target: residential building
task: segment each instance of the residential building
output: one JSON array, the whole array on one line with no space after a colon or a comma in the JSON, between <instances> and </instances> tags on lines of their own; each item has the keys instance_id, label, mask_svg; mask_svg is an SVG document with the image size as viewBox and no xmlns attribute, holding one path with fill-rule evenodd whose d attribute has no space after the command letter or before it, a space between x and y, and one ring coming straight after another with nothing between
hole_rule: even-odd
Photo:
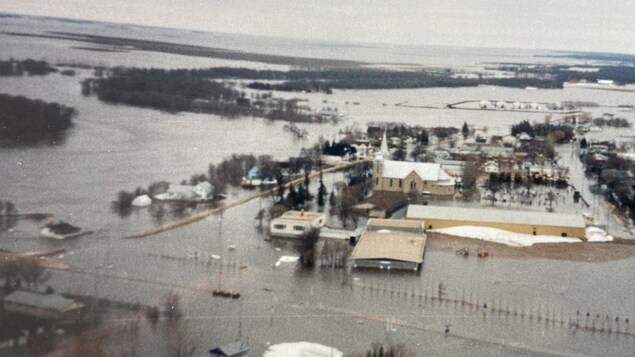
<instances>
[{"instance_id":1,"label":"residential building","mask_svg":"<svg viewBox=\"0 0 635 357\"><path fill-rule=\"evenodd\" d=\"M299 211L287 211L281 216L271 220L270 227L270 235L273 237L286 237L297 238L302 236L311 230L322 228L326 223L326 216L324 213Z\"/></svg>"}]
</instances>

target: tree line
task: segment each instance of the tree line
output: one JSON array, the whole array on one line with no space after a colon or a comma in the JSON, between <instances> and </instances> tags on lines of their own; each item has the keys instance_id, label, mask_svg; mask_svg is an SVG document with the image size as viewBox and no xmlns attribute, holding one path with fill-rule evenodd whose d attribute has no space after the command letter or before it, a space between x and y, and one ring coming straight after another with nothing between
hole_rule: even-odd
<instances>
[{"instance_id":1,"label":"tree line","mask_svg":"<svg viewBox=\"0 0 635 357\"><path fill-rule=\"evenodd\" d=\"M231 118L242 116L256 116L263 117L273 120L283 120L293 122L310 122L319 121L318 117L298 111L297 99L287 99L267 97L262 97L253 100L244 93L233 88L228 84L211 77L202 75L200 70L188 70L184 69L174 70L127 68L119 67L109 70L101 69L96 73L98 77L84 81L82 85L82 91L84 95L96 94L99 100L112 103L119 103L142 107L153 108L173 113L183 111L197 112L215 114Z\"/></svg>"},{"instance_id":2,"label":"tree line","mask_svg":"<svg viewBox=\"0 0 635 357\"><path fill-rule=\"evenodd\" d=\"M72 118L77 114L74 108L54 103L45 102L40 100L34 100L21 96L13 96L5 94L0 94L0 108L2 108L2 112L0 112L0 145L4 146L37 144L41 142L52 143L56 143L62 139L62 134L72 126Z\"/></svg>"},{"instance_id":3,"label":"tree line","mask_svg":"<svg viewBox=\"0 0 635 357\"><path fill-rule=\"evenodd\" d=\"M46 75L50 73L57 72L57 70L46 62L34 60L33 59L19 60L10 59L5 61L0 61L0 76L22 76L27 73L29 76L38 75Z\"/></svg>"}]
</instances>

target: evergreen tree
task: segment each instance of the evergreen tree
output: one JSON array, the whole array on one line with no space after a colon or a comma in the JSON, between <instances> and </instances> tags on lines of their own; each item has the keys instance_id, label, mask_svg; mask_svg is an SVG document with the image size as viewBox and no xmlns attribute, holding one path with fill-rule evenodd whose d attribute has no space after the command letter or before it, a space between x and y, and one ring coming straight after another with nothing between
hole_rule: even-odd
<instances>
[{"instance_id":1,"label":"evergreen tree","mask_svg":"<svg viewBox=\"0 0 635 357\"><path fill-rule=\"evenodd\" d=\"M583 137L581 141L580 142L580 148L582 149L586 149L588 145L588 143L586 139L586 138Z\"/></svg>"},{"instance_id":2,"label":"evergreen tree","mask_svg":"<svg viewBox=\"0 0 635 357\"><path fill-rule=\"evenodd\" d=\"M427 130L422 130L420 134L419 140L421 144L422 145L427 146L429 142L429 137L427 132L425 131Z\"/></svg>"},{"instance_id":3,"label":"evergreen tree","mask_svg":"<svg viewBox=\"0 0 635 357\"><path fill-rule=\"evenodd\" d=\"M465 140L469 134L469 128L466 122L465 121L462 127L462 133Z\"/></svg>"},{"instance_id":4,"label":"evergreen tree","mask_svg":"<svg viewBox=\"0 0 635 357\"><path fill-rule=\"evenodd\" d=\"M295 209L297 209L299 206L298 194L296 190L294 185L290 185L289 188L289 192L287 196L287 202L289 206Z\"/></svg>"},{"instance_id":5,"label":"evergreen tree","mask_svg":"<svg viewBox=\"0 0 635 357\"><path fill-rule=\"evenodd\" d=\"M305 169L304 184L308 189L310 182L309 176L309 173L307 169Z\"/></svg>"},{"instance_id":6,"label":"evergreen tree","mask_svg":"<svg viewBox=\"0 0 635 357\"><path fill-rule=\"evenodd\" d=\"M317 202L319 207L323 207L325 205L325 201L327 192L326 188L323 182L323 177L321 168L320 167L319 185L318 194L318 198Z\"/></svg>"}]
</instances>

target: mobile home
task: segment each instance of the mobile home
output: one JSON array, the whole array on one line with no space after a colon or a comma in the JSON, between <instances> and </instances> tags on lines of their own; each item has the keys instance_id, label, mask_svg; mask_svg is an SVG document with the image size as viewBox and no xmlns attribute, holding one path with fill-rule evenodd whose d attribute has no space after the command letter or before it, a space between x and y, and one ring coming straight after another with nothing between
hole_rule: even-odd
<instances>
[{"instance_id":1,"label":"mobile home","mask_svg":"<svg viewBox=\"0 0 635 357\"><path fill-rule=\"evenodd\" d=\"M288 211L281 216L272 220L270 224L270 236L275 237L288 237L295 238L300 237L312 229L318 229L323 227L326 222L326 217L324 213L315 212L293 211Z\"/></svg>"}]
</instances>

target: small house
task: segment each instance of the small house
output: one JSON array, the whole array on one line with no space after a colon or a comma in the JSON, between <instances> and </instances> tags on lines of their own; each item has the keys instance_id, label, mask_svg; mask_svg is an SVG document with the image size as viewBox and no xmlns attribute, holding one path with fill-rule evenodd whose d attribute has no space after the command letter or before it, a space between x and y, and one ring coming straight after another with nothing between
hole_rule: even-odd
<instances>
[{"instance_id":1,"label":"small house","mask_svg":"<svg viewBox=\"0 0 635 357\"><path fill-rule=\"evenodd\" d=\"M499 171L499 165L497 162L493 161L489 161L482 166L482 170L487 173L498 173Z\"/></svg>"},{"instance_id":2,"label":"small house","mask_svg":"<svg viewBox=\"0 0 635 357\"><path fill-rule=\"evenodd\" d=\"M206 199L210 198L213 194L213 187L209 182L205 181L199 183L193 187L193 191L202 199Z\"/></svg>"},{"instance_id":3,"label":"small house","mask_svg":"<svg viewBox=\"0 0 635 357\"><path fill-rule=\"evenodd\" d=\"M532 139L530 135L527 133L523 132L517 135L518 140L523 141L531 141Z\"/></svg>"},{"instance_id":4,"label":"small house","mask_svg":"<svg viewBox=\"0 0 635 357\"><path fill-rule=\"evenodd\" d=\"M177 201L200 201L209 199L213 193L213 186L209 182L205 181L194 186L188 185L183 185L171 184L165 193L157 194L154 198L158 200Z\"/></svg>"},{"instance_id":5,"label":"small house","mask_svg":"<svg viewBox=\"0 0 635 357\"><path fill-rule=\"evenodd\" d=\"M156 195L155 198L159 200L182 200L186 201L188 200L192 200L198 195L194 191L192 186L187 185L183 185L171 184L166 192Z\"/></svg>"},{"instance_id":6,"label":"small house","mask_svg":"<svg viewBox=\"0 0 635 357\"><path fill-rule=\"evenodd\" d=\"M241 181L241 186L246 187L256 187L261 185L262 184L262 180L259 172L257 166L253 166L249 171L246 177L243 177Z\"/></svg>"},{"instance_id":7,"label":"small house","mask_svg":"<svg viewBox=\"0 0 635 357\"><path fill-rule=\"evenodd\" d=\"M270 236L275 237L284 237L297 238L302 236L313 229L323 228L326 223L326 216L324 213L316 212L294 211L288 211L279 217L271 220L270 225Z\"/></svg>"},{"instance_id":8,"label":"small house","mask_svg":"<svg viewBox=\"0 0 635 357\"><path fill-rule=\"evenodd\" d=\"M502 142L505 147L515 147L517 142L517 138L515 136L511 135L507 135L502 137Z\"/></svg>"}]
</instances>

